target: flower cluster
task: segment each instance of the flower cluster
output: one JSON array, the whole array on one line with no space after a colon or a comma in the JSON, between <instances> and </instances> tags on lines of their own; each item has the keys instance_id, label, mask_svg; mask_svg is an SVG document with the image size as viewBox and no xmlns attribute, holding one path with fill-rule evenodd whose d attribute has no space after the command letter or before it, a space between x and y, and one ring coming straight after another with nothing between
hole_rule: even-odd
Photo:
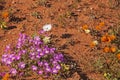
<instances>
[{"instance_id":1,"label":"flower cluster","mask_svg":"<svg viewBox=\"0 0 120 80\"><path fill-rule=\"evenodd\" d=\"M21 34L20 35L18 39L17 43L15 47L11 47L10 45L7 45L5 50L5 54L2 55L2 60L1 58L2 63L10 67L10 69L9 73L13 75L14 76L18 74L20 75L23 74L29 73L31 71L36 72L38 74L43 75L47 75L56 74L60 72L61 68L61 64L63 61L63 54L59 52L56 51L56 48L51 47L44 43L43 39L45 39L38 36L34 36L33 38L28 36L24 34L19 33Z\"/></svg>"},{"instance_id":2,"label":"flower cluster","mask_svg":"<svg viewBox=\"0 0 120 80\"><path fill-rule=\"evenodd\" d=\"M99 25L98 25L94 28L90 28L92 29L88 28L88 26L86 25L81 28L86 32L84 33L90 33L90 34L94 40L93 39L89 45L91 47L91 51L93 50L98 51L97 53L98 57L97 55L98 58L96 58L97 60L92 63L94 67L95 70L104 74L104 77L110 80L119 80L120 74L119 75L120 70L118 68L120 65L120 40L119 31L120 27L115 27L117 28L113 27L115 28L110 27L106 29L107 28L102 28L106 25L105 24L104 22L100 22ZM88 30L88 32L85 31Z\"/></svg>"}]
</instances>

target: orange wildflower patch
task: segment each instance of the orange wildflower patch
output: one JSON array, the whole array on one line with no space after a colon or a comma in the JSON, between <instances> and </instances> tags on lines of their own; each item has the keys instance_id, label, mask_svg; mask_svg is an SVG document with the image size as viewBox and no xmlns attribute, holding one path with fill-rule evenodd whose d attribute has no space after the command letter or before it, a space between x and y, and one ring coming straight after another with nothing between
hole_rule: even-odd
<instances>
[{"instance_id":1,"label":"orange wildflower patch","mask_svg":"<svg viewBox=\"0 0 120 80\"><path fill-rule=\"evenodd\" d=\"M101 26L96 26L96 28L95 26L96 30L99 30L97 31L101 30Z\"/></svg>"},{"instance_id":2,"label":"orange wildflower patch","mask_svg":"<svg viewBox=\"0 0 120 80\"><path fill-rule=\"evenodd\" d=\"M7 18L9 15L9 13L7 12L3 12L2 15L3 18Z\"/></svg>"},{"instance_id":3,"label":"orange wildflower patch","mask_svg":"<svg viewBox=\"0 0 120 80\"><path fill-rule=\"evenodd\" d=\"M2 80L9 80L9 76L10 77L9 73L7 73L3 76Z\"/></svg>"},{"instance_id":4,"label":"orange wildflower patch","mask_svg":"<svg viewBox=\"0 0 120 80\"><path fill-rule=\"evenodd\" d=\"M98 24L100 25L98 26L104 26L104 22L102 22Z\"/></svg>"},{"instance_id":5,"label":"orange wildflower patch","mask_svg":"<svg viewBox=\"0 0 120 80\"><path fill-rule=\"evenodd\" d=\"M94 28L99 31L100 30L102 29L102 26L104 26L104 22L100 22L102 23L98 23L100 24Z\"/></svg>"},{"instance_id":6,"label":"orange wildflower patch","mask_svg":"<svg viewBox=\"0 0 120 80\"><path fill-rule=\"evenodd\" d=\"M86 26L85 24L82 28L83 30L87 30L88 28L87 24Z\"/></svg>"},{"instance_id":7,"label":"orange wildflower patch","mask_svg":"<svg viewBox=\"0 0 120 80\"><path fill-rule=\"evenodd\" d=\"M116 39L116 36L115 35L111 35L108 37L112 40Z\"/></svg>"},{"instance_id":8,"label":"orange wildflower patch","mask_svg":"<svg viewBox=\"0 0 120 80\"><path fill-rule=\"evenodd\" d=\"M110 42L115 39L116 39L116 36L114 35L107 35L107 34L101 37L101 39L102 42Z\"/></svg>"},{"instance_id":9,"label":"orange wildflower patch","mask_svg":"<svg viewBox=\"0 0 120 80\"><path fill-rule=\"evenodd\" d=\"M90 47L96 47L94 46L98 45L98 41L93 41L90 43Z\"/></svg>"},{"instance_id":10,"label":"orange wildflower patch","mask_svg":"<svg viewBox=\"0 0 120 80\"><path fill-rule=\"evenodd\" d=\"M112 53L116 52L117 48L116 50L116 47L112 47L114 46L110 47L104 47L103 51L107 53L110 52L114 52Z\"/></svg>"},{"instance_id":11,"label":"orange wildflower patch","mask_svg":"<svg viewBox=\"0 0 120 80\"><path fill-rule=\"evenodd\" d=\"M118 60L120 60L120 53L118 54L117 55Z\"/></svg>"},{"instance_id":12,"label":"orange wildflower patch","mask_svg":"<svg viewBox=\"0 0 120 80\"><path fill-rule=\"evenodd\" d=\"M109 36L105 35L106 36L101 37L101 41L104 42L111 42L111 40Z\"/></svg>"},{"instance_id":13,"label":"orange wildflower patch","mask_svg":"<svg viewBox=\"0 0 120 80\"><path fill-rule=\"evenodd\" d=\"M104 47L103 51L107 53L110 52L110 48L108 47Z\"/></svg>"},{"instance_id":14,"label":"orange wildflower patch","mask_svg":"<svg viewBox=\"0 0 120 80\"><path fill-rule=\"evenodd\" d=\"M112 47L110 48L111 52L116 52L116 47Z\"/></svg>"}]
</instances>

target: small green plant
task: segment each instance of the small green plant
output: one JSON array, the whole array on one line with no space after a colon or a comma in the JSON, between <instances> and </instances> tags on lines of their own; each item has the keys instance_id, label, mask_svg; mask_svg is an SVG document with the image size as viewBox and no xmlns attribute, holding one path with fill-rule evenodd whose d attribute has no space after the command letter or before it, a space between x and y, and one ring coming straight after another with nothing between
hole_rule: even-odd
<instances>
[{"instance_id":1,"label":"small green plant","mask_svg":"<svg viewBox=\"0 0 120 80\"><path fill-rule=\"evenodd\" d=\"M6 22L0 22L0 28L3 29L7 29L7 27Z\"/></svg>"}]
</instances>

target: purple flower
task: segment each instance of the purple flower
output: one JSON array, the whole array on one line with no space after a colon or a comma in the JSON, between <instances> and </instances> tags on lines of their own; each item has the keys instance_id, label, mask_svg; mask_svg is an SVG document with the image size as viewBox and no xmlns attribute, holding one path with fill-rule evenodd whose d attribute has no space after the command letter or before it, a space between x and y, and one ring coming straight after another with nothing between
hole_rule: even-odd
<instances>
[{"instance_id":1,"label":"purple flower","mask_svg":"<svg viewBox=\"0 0 120 80\"><path fill-rule=\"evenodd\" d=\"M2 58L1 60L4 64L7 60L7 58Z\"/></svg>"},{"instance_id":2,"label":"purple flower","mask_svg":"<svg viewBox=\"0 0 120 80\"><path fill-rule=\"evenodd\" d=\"M9 57L10 59L14 60L15 58L15 54L10 54Z\"/></svg>"},{"instance_id":3,"label":"purple flower","mask_svg":"<svg viewBox=\"0 0 120 80\"><path fill-rule=\"evenodd\" d=\"M59 64L54 67L59 70L61 69L61 66Z\"/></svg>"},{"instance_id":4,"label":"purple flower","mask_svg":"<svg viewBox=\"0 0 120 80\"><path fill-rule=\"evenodd\" d=\"M35 71L39 68L37 66L33 65L32 68L33 71Z\"/></svg>"},{"instance_id":5,"label":"purple flower","mask_svg":"<svg viewBox=\"0 0 120 80\"><path fill-rule=\"evenodd\" d=\"M48 66L44 69L48 72L51 72L51 68Z\"/></svg>"},{"instance_id":6,"label":"purple flower","mask_svg":"<svg viewBox=\"0 0 120 80\"><path fill-rule=\"evenodd\" d=\"M10 44L6 46L5 51L6 52L8 52L9 49L10 51Z\"/></svg>"},{"instance_id":7,"label":"purple flower","mask_svg":"<svg viewBox=\"0 0 120 80\"><path fill-rule=\"evenodd\" d=\"M36 59L35 56L30 56L30 59L35 60Z\"/></svg>"},{"instance_id":8,"label":"purple flower","mask_svg":"<svg viewBox=\"0 0 120 80\"><path fill-rule=\"evenodd\" d=\"M58 70L56 68L52 68L52 73L54 74L58 73Z\"/></svg>"},{"instance_id":9,"label":"purple flower","mask_svg":"<svg viewBox=\"0 0 120 80\"><path fill-rule=\"evenodd\" d=\"M37 56L36 54L36 58L40 59L38 58L42 57L38 54Z\"/></svg>"},{"instance_id":10,"label":"purple flower","mask_svg":"<svg viewBox=\"0 0 120 80\"><path fill-rule=\"evenodd\" d=\"M4 54L3 53L2 58L6 58L8 55L9 54Z\"/></svg>"},{"instance_id":11,"label":"purple flower","mask_svg":"<svg viewBox=\"0 0 120 80\"><path fill-rule=\"evenodd\" d=\"M18 49L22 47L22 42L18 42L16 47L18 48Z\"/></svg>"},{"instance_id":12,"label":"purple flower","mask_svg":"<svg viewBox=\"0 0 120 80\"><path fill-rule=\"evenodd\" d=\"M39 41L40 41L40 37L38 36L36 36L35 35L34 40Z\"/></svg>"},{"instance_id":13,"label":"purple flower","mask_svg":"<svg viewBox=\"0 0 120 80\"><path fill-rule=\"evenodd\" d=\"M57 74L55 73L59 73L58 72L61 68L61 67L58 63L56 66L55 64L53 68L52 69L52 73Z\"/></svg>"},{"instance_id":14,"label":"purple flower","mask_svg":"<svg viewBox=\"0 0 120 80\"><path fill-rule=\"evenodd\" d=\"M25 63L23 62L21 62L18 64L19 68L24 69L25 67Z\"/></svg>"},{"instance_id":15,"label":"purple flower","mask_svg":"<svg viewBox=\"0 0 120 80\"><path fill-rule=\"evenodd\" d=\"M43 74L43 72L44 71L40 70L39 69L38 74L42 75L40 74Z\"/></svg>"},{"instance_id":16,"label":"purple flower","mask_svg":"<svg viewBox=\"0 0 120 80\"><path fill-rule=\"evenodd\" d=\"M35 52L31 52L30 54L31 56L35 56Z\"/></svg>"},{"instance_id":17,"label":"purple flower","mask_svg":"<svg viewBox=\"0 0 120 80\"><path fill-rule=\"evenodd\" d=\"M42 60L41 62L38 62L38 66L42 66L43 64Z\"/></svg>"},{"instance_id":18,"label":"purple flower","mask_svg":"<svg viewBox=\"0 0 120 80\"><path fill-rule=\"evenodd\" d=\"M48 62L44 62L45 67L46 66L49 66L49 63Z\"/></svg>"},{"instance_id":19,"label":"purple flower","mask_svg":"<svg viewBox=\"0 0 120 80\"><path fill-rule=\"evenodd\" d=\"M27 51L26 50L22 50L22 54L25 54Z\"/></svg>"},{"instance_id":20,"label":"purple flower","mask_svg":"<svg viewBox=\"0 0 120 80\"><path fill-rule=\"evenodd\" d=\"M42 49L38 48L40 49L37 49L37 52L42 52Z\"/></svg>"},{"instance_id":21,"label":"purple flower","mask_svg":"<svg viewBox=\"0 0 120 80\"><path fill-rule=\"evenodd\" d=\"M54 60L59 61L57 62L61 62L63 59L63 54L55 54L54 56Z\"/></svg>"},{"instance_id":22,"label":"purple flower","mask_svg":"<svg viewBox=\"0 0 120 80\"><path fill-rule=\"evenodd\" d=\"M13 62L12 61L11 59L7 59L5 63L7 64L5 65L9 65Z\"/></svg>"},{"instance_id":23,"label":"purple flower","mask_svg":"<svg viewBox=\"0 0 120 80\"><path fill-rule=\"evenodd\" d=\"M18 60L20 60L21 56L20 55L16 55L15 59Z\"/></svg>"},{"instance_id":24,"label":"purple flower","mask_svg":"<svg viewBox=\"0 0 120 80\"><path fill-rule=\"evenodd\" d=\"M5 72L1 72L0 75L0 77L3 77L6 73Z\"/></svg>"},{"instance_id":25,"label":"purple flower","mask_svg":"<svg viewBox=\"0 0 120 80\"><path fill-rule=\"evenodd\" d=\"M45 54L46 53L42 52L38 54L41 56L44 56Z\"/></svg>"},{"instance_id":26,"label":"purple flower","mask_svg":"<svg viewBox=\"0 0 120 80\"><path fill-rule=\"evenodd\" d=\"M38 33L42 34L46 32L44 30L39 30L41 31Z\"/></svg>"},{"instance_id":27,"label":"purple flower","mask_svg":"<svg viewBox=\"0 0 120 80\"><path fill-rule=\"evenodd\" d=\"M14 68L13 67L10 71L11 74L16 75L17 74L17 70Z\"/></svg>"},{"instance_id":28,"label":"purple flower","mask_svg":"<svg viewBox=\"0 0 120 80\"><path fill-rule=\"evenodd\" d=\"M55 48L50 48L50 53L54 53L55 52Z\"/></svg>"}]
</instances>

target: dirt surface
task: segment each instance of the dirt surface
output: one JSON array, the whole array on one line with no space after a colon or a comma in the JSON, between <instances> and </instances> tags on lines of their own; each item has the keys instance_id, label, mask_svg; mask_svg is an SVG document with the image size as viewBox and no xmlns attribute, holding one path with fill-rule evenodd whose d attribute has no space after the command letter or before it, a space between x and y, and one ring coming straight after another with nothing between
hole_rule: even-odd
<instances>
[{"instance_id":1,"label":"dirt surface","mask_svg":"<svg viewBox=\"0 0 120 80\"><path fill-rule=\"evenodd\" d=\"M64 51L64 53L70 56L76 61L80 68L80 71L76 72L70 77L66 80L87 80L87 78L91 80L105 80L103 76L103 74L97 73L95 72L93 67L91 63L92 61L96 60L97 56L96 58L97 53L93 51L90 50L92 49L86 45L89 45L92 40L92 37L88 34L81 32L81 28L84 24L89 26L89 28L93 28L99 24L101 22L105 22L104 30L105 28L106 30L108 26L114 27L120 23L120 2L117 2L117 0L5 0L5 2L4 3L0 3L0 13L2 13L2 11L9 11L10 13L11 19L10 17L7 21L9 27L13 27L8 30L4 30L0 29L0 52L1 50L0 56L2 55L6 45L9 44L15 44L17 40L18 36L20 32L25 33L29 35L33 35L34 33L39 31L42 27L44 25L48 23L53 25L53 29L48 33L53 36L53 40L55 40L55 45L59 50ZM1 70L4 68L2 67L0 69ZM46 1L47 2L42 2L42 1Z\"/></svg>"}]
</instances>

